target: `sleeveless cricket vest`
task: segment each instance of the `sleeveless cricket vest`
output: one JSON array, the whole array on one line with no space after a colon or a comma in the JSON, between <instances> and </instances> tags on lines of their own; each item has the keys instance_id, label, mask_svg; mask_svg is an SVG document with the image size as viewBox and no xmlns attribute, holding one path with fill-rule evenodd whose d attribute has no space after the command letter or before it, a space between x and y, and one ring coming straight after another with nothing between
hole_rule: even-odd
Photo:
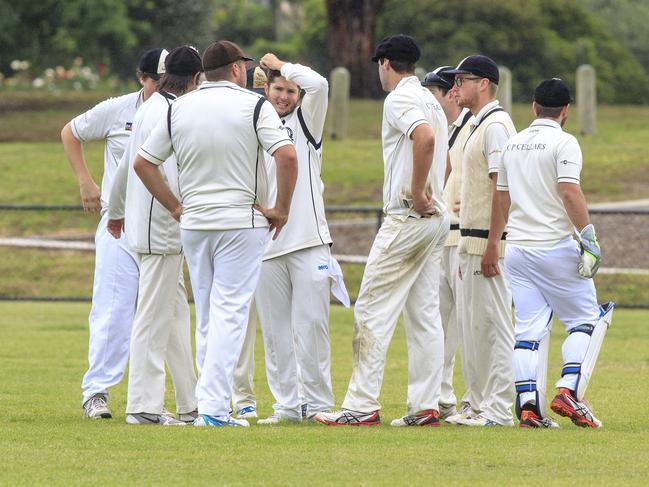
<instances>
[{"instance_id":1,"label":"sleeveless cricket vest","mask_svg":"<svg viewBox=\"0 0 649 487\"><path fill-rule=\"evenodd\" d=\"M486 132L489 126L497 123L502 124L510 137L517 133L509 115L502 110L488 112L477 127L472 127L465 142L462 160L461 207L460 216L460 229L461 235L458 249L459 253L466 253L476 255L483 255L487 246L487 239L490 223L493 190L488 168L488 162L484 152ZM504 255L505 240L500 242L500 256Z\"/></svg>"}]
</instances>

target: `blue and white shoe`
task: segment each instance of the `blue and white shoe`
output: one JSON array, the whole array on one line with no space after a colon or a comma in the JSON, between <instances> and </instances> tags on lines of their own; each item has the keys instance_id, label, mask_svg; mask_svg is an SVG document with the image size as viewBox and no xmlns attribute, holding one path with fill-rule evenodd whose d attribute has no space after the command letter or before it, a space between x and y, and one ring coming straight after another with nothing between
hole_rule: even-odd
<instances>
[{"instance_id":1,"label":"blue and white shoe","mask_svg":"<svg viewBox=\"0 0 649 487\"><path fill-rule=\"evenodd\" d=\"M258 417L255 406L247 406L237 411L237 416L236 414L237 419L255 419Z\"/></svg>"},{"instance_id":2,"label":"blue and white shoe","mask_svg":"<svg viewBox=\"0 0 649 487\"><path fill-rule=\"evenodd\" d=\"M199 414L197 418L193 423L194 426L199 427L249 427L248 421L244 419L236 419L229 416L212 416L201 414Z\"/></svg>"},{"instance_id":3,"label":"blue and white shoe","mask_svg":"<svg viewBox=\"0 0 649 487\"><path fill-rule=\"evenodd\" d=\"M486 417L481 414L476 415L476 416L462 420L458 420L456 424L475 427L513 426L514 425L506 425L498 423Z\"/></svg>"}]
</instances>

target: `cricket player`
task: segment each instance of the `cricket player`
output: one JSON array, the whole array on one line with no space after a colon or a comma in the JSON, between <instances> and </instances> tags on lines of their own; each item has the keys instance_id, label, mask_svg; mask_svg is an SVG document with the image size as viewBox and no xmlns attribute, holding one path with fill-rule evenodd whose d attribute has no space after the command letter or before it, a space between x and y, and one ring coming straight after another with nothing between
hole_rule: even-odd
<instances>
[{"instance_id":1,"label":"cricket player","mask_svg":"<svg viewBox=\"0 0 649 487\"><path fill-rule=\"evenodd\" d=\"M159 89L137 112L133 125L133 132L117 172L110 196L108 230L114 237L119 238L124 225L129 246L138 258L140 273L137 308L132 332L129 367L128 396L126 422L130 424L184 425L197 418L195 392L196 380L190 336L190 314L182 269L184 260L180 240L180 229L178 223L164 207L149 193L135 173L132 164L135 155L159 121L166 118L172 103L179 96L196 88L202 69L201 57L193 47L181 46L171 51L165 60L165 73L162 77ZM173 379L179 420L163 413L165 385L165 357ZM174 155L160 166L165 178L174 193L179 197L177 161Z\"/></svg>"},{"instance_id":2,"label":"cricket player","mask_svg":"<svg viewBox=\"0 0 649 487\"><path fill-rule=\"evenodd\" d=\"M333 395L330 371L330 346L328 328L331 281L337 277L342 280L341 269L329 251L332 241L326 220L323 196L324 185L321 179L322 161L322 137L328 102L328 83L326 79L308 67L283 61L270 52L260 59L260 65L269 71L265 95L281 118L284 129L295 145L298 159L298 177L288 222L279 238L270 242L265 252L260 278L255 297L263 333L266 359L266 373L271 391L275 399L273 416L260 420L257 424L276 424L283 421L300 422L303 414L302 405L306 404L306 417L311 418L320 411L330 411L333 407ZM273 184L275 163L270 155L266 156L271 185L271 200L275 191ZM305 94L300 101L301 89Z\"/></svg>"},{"instance_id":3,"label":"cricket player","mask_svg":"<svg viewBox=\"0 0 649 487\"><path fill-rule=\"evenodd\" d=\"M457 101L457 88L454 84L454 75L446 73L454 68L450 66L441 66L426 75L421 84L429 89L441 105L449 124L449 156L451 168L443 193L444 203L450 211L451 222L449 234L445 243L442 259L442 273L440 285L440 310L445 339L444 346L444 368L442 379L440 406L440 418L448 422L457 415L456 404L457 400L453 388L453 372L457 347L461 344L462 371L465 378L465 384L470 384L471 366L473 365L471 343L462 340L462 305L461 282L458 271L459 267L457 248L460 236L459 223L461 171L463 147L469 132L472 115L469 109L460 107ZM466 411L471 405L471 390L467 388L461 402L460 414Z\"/></svg>"},{"instance_id":4,"label":"cricket player","mask_svg":"<svg viewBox=\"0 0 649 487\"><path fill-rule=\"evenodd\" d=\"M501 223L504 219L498 206L492 205L499 162L505 142L516 132L510 117L495 99L499 78L498 66L492 59L483 55L472 55L462 60L457 68L448 72L454 74L459 105L469 109L474 116L463 147L460 222L460 240L458 246L462 284L464 314L462 318L466 339L472 342L473 375L468 386L475 399L471 400L471 407L478 407L478 411L465 410L461 418L454 418L456 423L474 426L513 426L511 407L513 403L512 364L513 334L511 319L511 293L507 284L503 262L505 238ZM499 224L500 232L491 229L491 224Z\"/></svg>"},{"instance_id":5,"label":"cricket player","mask_svg":"<svg viewBox=\"0 0 649 487\"><path fill-rule=\"evenodd\" d=\"M112 414L108 406L108 389L121 381L127 363L132 325L136 306L139 274L137 259L134 253L129 249L124 235L117 241L106 231L108 199L117 167L128 142L136 111L157 89L157 84L164 71L164 60L167 54L167 50L157 48L145 52L140 60L137 74L142 90L103 101L88 111L76 117L63 128L61 134L64 150L79 184L84 211L93 213L101 210L101 217L95 235L96 250L92 305L89 317L89 346L88 357L89 367L82 381L84 418L111 418ZM103 177L100 191L89 172L83 152L83 143L93 140L105 140Z\"/></svg>"},{"instance_id":6,"label":"cricket player","mask_svg":"<svg viewBox=\"0 0 649 487\"><path fill-rule=\"evenodd\" d=\"M316 414L316 420L326 425L380 425L379 400L387 350L399 316L403 310L408 347L408 390L406 415L391 422L392 426L439 426L439 404L444 355L444 338L439 309L440 262L450 223L442 193L446 168L448 141L447 121L441 106L414 74L415 64L421 55L416 40L404 34L384 38L378 45L372 61L378 63L379 76L383 89L389 93L384 103L382 132L384 167L384 183L383 194L385 219L373 243L365 269L356 306L353 345L353 371L341 412Z\"/></svg>"},{"instance_id":7,"label":"cricket player","mask_svg":"<svg viewBox=\"0 0 649 487\"><path fill-rule=\"evenodd\" d=\"M207 47L202 58L207 82L174 102L167 118L160 121L139 151L133 164L136 172L152 195L180 221L181 240L188 264L196 302L197 326L197 363L200 344L203 356L197 387L198 413L194 426L227 427L248 427L248 420L230 417L234 369L240 356L248 322L250 305L258 281L262 257L270 231L277 237L287 221L297 173L295 150L272 106L262 97L246 89L246 61L251 60L234 42L218 41ZM177 156L182 204L165 182L158 167L173 154ZM277 195L273 207L268 207L268 180L262 150L273 155L276 163Z\"/></svg>"},{"instance_id":8,"label":"cricket player","mask_svg":"<svg viewBox=\"0 0 649 487\"><path fill-rule=\"evenodd\" d=\"M557 383L558 392L551 404L552 411L571 419L576 426L597 428L602 425L583 398L606 330L611 322L613 305L600 310L592 278L599 266L601 255L597 239L580 186L582 155L577 139L562 130L572 101L568 87L560 78L543 80L535 89L532 109L536 118L529 127L507 141L498 173L498 199L507 216L507 247L505 257L515 308L515 333L514 366L517 394L516 409L521 428L548 428L559 427L545 413L545 397L549 341L553 315L563 322L568 333L562 348L564 364L560 379ZM578 237L572 239L576 228Z\"/></svg>"}]
</instances>

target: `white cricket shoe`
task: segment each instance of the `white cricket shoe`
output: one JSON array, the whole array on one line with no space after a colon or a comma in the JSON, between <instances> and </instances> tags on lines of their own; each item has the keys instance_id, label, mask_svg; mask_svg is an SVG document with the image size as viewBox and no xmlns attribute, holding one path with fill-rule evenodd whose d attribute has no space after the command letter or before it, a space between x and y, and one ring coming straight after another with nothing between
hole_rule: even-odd
<instances>
[{"instance_id":1,"label":"white cricket shoe","mask_svg":"<svg viewBox=\"0 0 649 487\"><path fill-rule=\"evenodd\" d=\"M84 418L93 419L108 419L112 418L112 414L107 404L107 397L103 394L99 393L94 395L83 404Z\"/></svg>"},{"instance_id":2,"label":"white cricket shoe","mask_svg":"<svg viewBox=\"0 0 649 487\"><path fill-rule=\"evenodd\" d=\"M446 423L453 424L458 424L458 422L468 419L477 415L468 403L462 403L460 409L453 415L442 418Z\"/></svg>"},{"instance_id":3,"label":"white cricket shoe","mask_svg":"<svg viewBox=\"0 0 649 487\"><path fill-rule=\"evenodd\" d=\"M254 406L248 406L238 410L236 416L239 419L255 419L259 416L257 414L256 407Z\"/></svg>"},{"instance_id":4,"label":"white cricket shoe","mask_svg":"<svg viewBox=\"0 0 649 487\"><path fill-rule=\"evenodd\" d=\"M298 423L302 422L302 417L297 418L293 418L285 415L277 411L275 411L272 415L264 419L258 420L257 423L259 425L272 425L294 423Z\"/></svg>"},{"instance_id":5,"label":"white cricket shoe","mask_svg":"<svg viewBox=\"0 0 649 487\"><path fill-rule=\"evenodd\" d=\"M456 424L475 427L480 427L503 426L513 426L511 425L504 425L496 422L487 418L481 414L479 414L472 417L461 420L459 420Z\"/></svg>"},{"instance_id":6,"label":"white cricket shoe","mask_svg":"<svg viewBox=\"0 0 649 487\"><path fill-rule=\"evenodd\" d=\"M126 414L126 423L132 425L150 425L173 426L185 426L186 423L178 420L171 416L160 414L138 413Z\"/></svg>"},{"instance_id":7,"label":"white cricket shoe","mask_svg":"<svg viewBox=\"0 0 649 487\"><path fill-rule=\"evenodd\" d=\"M449 405L441 404L440 402L439 407L439 419L441 420L445 420L445 419L455 415L458 413L456 406L453 404Z\"/></svg>"},{"instance_id":8,"label":"white cricket shoe","mask_svg":"<svg viewBox=\"0 0 649 487\"><path fill-rule=\"evenodd\" d=\"M196 427L248 427L250 426L248 421L244 419L238 419L234 418L229 415L225 416L212 416L203 414L199 414L197 418L192 424Z\"/></svg>"}]
</instances>

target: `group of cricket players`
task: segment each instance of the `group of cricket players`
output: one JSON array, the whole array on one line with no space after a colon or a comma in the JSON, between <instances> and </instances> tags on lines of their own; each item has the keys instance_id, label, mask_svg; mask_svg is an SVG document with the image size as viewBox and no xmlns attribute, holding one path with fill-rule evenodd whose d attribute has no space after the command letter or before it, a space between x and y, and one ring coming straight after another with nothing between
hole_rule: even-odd
<instances>
[{"instance_id":1,"label":"group of cricket players","mask_svg":"<svg viewBox=\"0 0 649 487\"><path fill-rule=\"evenodd\" d=\"M126 423L176 426L247 427L252 418L261 426L311 421L327 425L373 426L381 424L379 399L388 348L399 317L403 314L408 350L408 383L405 415L391 421L391 426L514 426L514 413L521 428L559 428L546 411L546 388L550 334L554 315L566 326L561 376L549 408L581 427L602 427L584 398L613 310L612 303L599 307L592 278L601 264L601 251L580 185L582 154L576 138L562 130L573 99L565 82L557 78L542 80L533 93L533 122L518 134L510 117L496 99L500 72L493 59L476 53L453 66L440 66L420 80L414 74L421 49L412 37L401 34L382 39L373 57L386 98L383 107L382 138L384 168L383 221L370 250L354 310L353 369L342 407L335 411L330 370L329 307L331 294L347 307L350 303L340 266L329 250L333 244L326 218L321 175L323 132L328 103L328 80L307 66L284 61L269 52L256 63L233 41L215 41L201 55L191 46L146 51L136 71L142 90L104 101L70 121L61 131L63 146L79 184L84 210L102 213L95 237L96 255L92 306L89 318L89 367L82 381L84 417L94 419L111 418L108 390L120 382L129 363ZM267 381L275 402L271 416L258 419L253 383L256 324L261 324ZM101 188L92 180L82 147L89 140L105 140L104 169ZM190 310L182 271L186 261L196 309L195 356L190 335ZM453 370L459 348L465 390L461 398L454 395ZM166 369L172 375L176 414L165 408Z\"/></svg>"}]
</instances>

